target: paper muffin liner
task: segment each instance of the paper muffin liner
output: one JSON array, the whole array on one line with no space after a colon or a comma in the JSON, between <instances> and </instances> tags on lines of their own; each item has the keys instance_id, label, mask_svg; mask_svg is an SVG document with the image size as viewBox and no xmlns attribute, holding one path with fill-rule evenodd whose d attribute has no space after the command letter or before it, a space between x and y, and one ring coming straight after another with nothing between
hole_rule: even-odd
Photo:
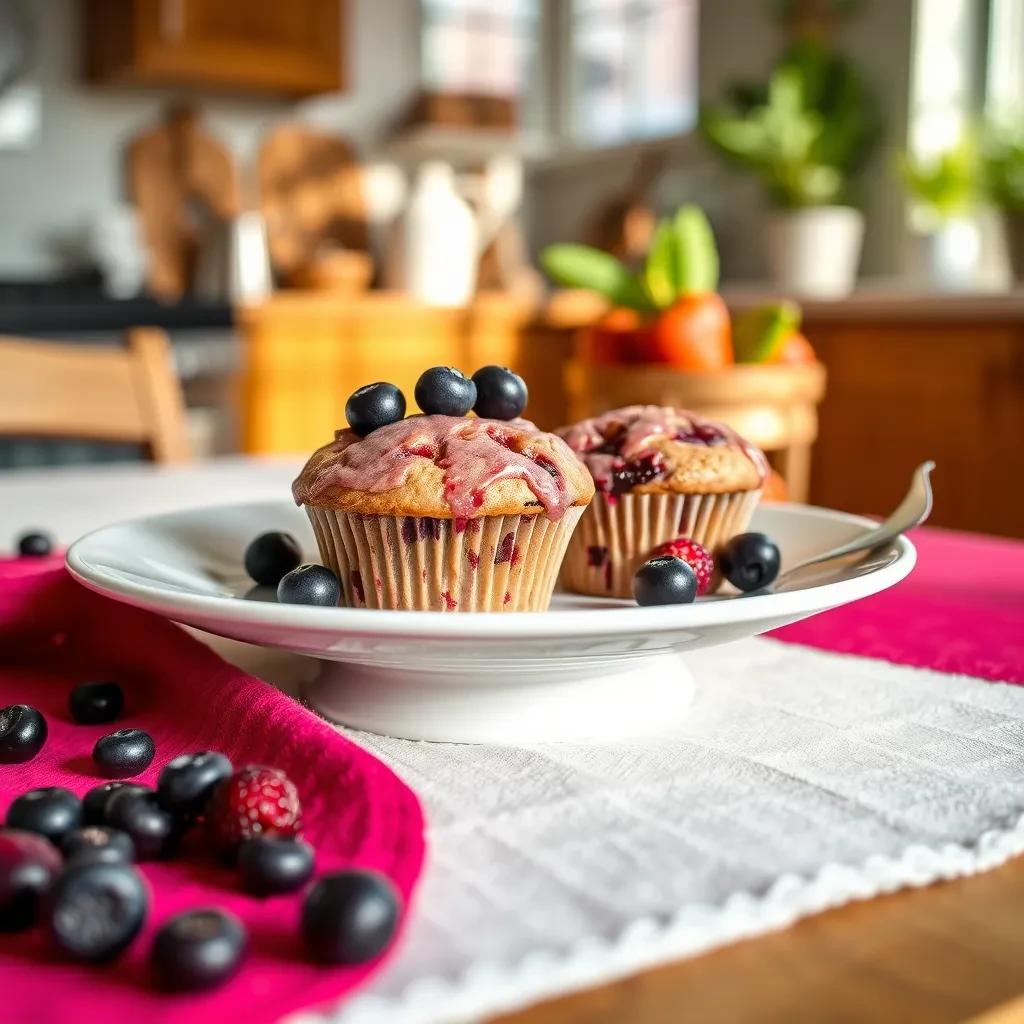
<instances>
[{"instance_id":1,"label":"paper muffin liner","mask_svg":"<svg viewBox=\"0 0 1024 1024\"><path fill-rule=\"evenodd\" d=\"M548 608L565 550L584 508L571 506L557 523L541 514L452 519L365 515L306 505L323 562L338 575L346 606L398 610L477 611L536 611Z\"/></svg>"},{"instance_id":2,"label":"paper muffin liner","mask_svg":"<svg viewBox=\"0 0 1024 1024\"><path fill-rule=\"evenodd\" d=\"M571 539L562 568L561 581L566 590L587 595L624 598L631 598L634 573L656 546L679 537L688 537L703 545L713 556L726 541L745 530L760 498L761 489L722 494L625 494L612 499L599 493L588 508ZM716 570L711 589L718 585L721 576Z\"/></svg>"}]
</instances>

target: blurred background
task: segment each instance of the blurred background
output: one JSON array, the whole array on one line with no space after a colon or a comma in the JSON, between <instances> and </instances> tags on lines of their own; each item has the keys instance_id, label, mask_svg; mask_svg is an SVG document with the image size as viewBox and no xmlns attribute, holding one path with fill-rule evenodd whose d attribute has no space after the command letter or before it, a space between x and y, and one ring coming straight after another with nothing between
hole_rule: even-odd
<instances>
[{"instance_id":1,"label":"blurred background","mask_svg":"<svg viewBox=\"0 0 1024 1024\"><path fill-rule=\"evenodd\" d=\"M345 397L362 383L388 378L408 394L425 366L508 364L528 379L531 417L545 429L611 405L644 400L687 405L727 419L773 453L776 494L856 511L885 511L903 492L911 467L928 457L940 464L935 524L1024 536L1024 0L221 0L0 0L0 471L99 461L309 453L342 425ZM687 203L702 208L716 238L718 270L697 289L720 293L728 314L712 359L688 318L667 341L666 313L693 297L682 276L663 301L652 292L652 261L677 258L659 250L659 221ZM542 255L553 243L581 243L610 254L647 289L632 309L591 265L555 273Z\"/></svg>"}]
</instances>

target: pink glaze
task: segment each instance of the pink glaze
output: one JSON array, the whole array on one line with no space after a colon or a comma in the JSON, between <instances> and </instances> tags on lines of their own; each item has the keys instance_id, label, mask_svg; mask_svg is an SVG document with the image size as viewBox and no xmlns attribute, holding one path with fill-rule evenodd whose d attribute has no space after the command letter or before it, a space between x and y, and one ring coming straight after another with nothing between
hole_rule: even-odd
<instances>
[{"instance_id":1,"label":"pink glaze","mask_svg":"<svg viewBox=\"0 0 1024 1024\"><path fill-rule=\"evenodd\" d=\"M652 446L655 441L663 438L703 446L729 445L740 449L755 466L762 482L768 474L768 463L763 453L726 425L706 419L690 411L650 405L636 405L610 411L558 431L572 450L578 453L590 471L600 491L625 491L663 475L665 467L661 453ZM614 473L626 466L635 468L618 487Z\"/></svg>"},{"instance_id":2,"label":"pink glaze","mask_svg":"<svg viewBox=\"0 0 1024 1024\"><path fill-rule=\"evenodd\" d=\"M570 504L563 474L546 451L533 451L531 442L539 435L534 425L524 420L507 421L435 415L410 417L379 429L362 438L347 429L337 432L335 441L316 452L293 485L296 504L314 503L334 487L380 494L403 486L417 459L428 459L444 471L444 497L459 525L479 514L487 487L506 479L523 479L552 521L560 519ZM564 458L571 459L571 453L566 449Z\"/></svg>"}]
</instances>

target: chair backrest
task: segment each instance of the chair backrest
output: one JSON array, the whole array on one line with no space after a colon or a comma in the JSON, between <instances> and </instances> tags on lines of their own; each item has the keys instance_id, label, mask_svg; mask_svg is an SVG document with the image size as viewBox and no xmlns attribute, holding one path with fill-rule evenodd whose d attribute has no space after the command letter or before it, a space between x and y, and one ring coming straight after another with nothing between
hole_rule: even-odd
<instances>
[{"instance_id":1,"label":"chair backrest","mask_svg":"<svg viewBox=\"0 0 1024 1024\"><path fill-rule=\"evenodd\" d=\"M142 443L155 462L186 461L190 455L183 398L165 332L154 328L139 328L128 331L126 347L70 344L0 337L0 436L52 437Z\"/></svg>"}]
</instances>

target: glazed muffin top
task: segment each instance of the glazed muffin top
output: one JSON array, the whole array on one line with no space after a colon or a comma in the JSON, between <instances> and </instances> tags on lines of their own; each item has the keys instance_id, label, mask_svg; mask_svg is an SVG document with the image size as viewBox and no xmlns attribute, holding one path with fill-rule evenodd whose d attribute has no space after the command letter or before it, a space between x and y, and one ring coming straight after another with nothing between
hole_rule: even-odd
<instances>
[{"instance_id":1,"label":"glazed muffin top","mask_svg":"<svg viewBox=\"0 0 1024 1024\"><path fill-rule=\"evenodd\" d=\"M613 410L557 431L590 470L598 491L611 496L627 493L685 493L718 494L761 488L769 467L763 453L727 426L706 419L690 411L651 405L636 405Z\"/></svg>"},{"instance_id":2,"label":"glazed muffin top","mask_svg":"<svg viewBox=\"0 0 1024 1024\"><path fill-rule=\"evenodd\" d=\"M297 504L310 504L363 514L468 519L476 517L543 513L558 521L570 505L588 505L595 488L587 472L560 437L539 431L524 419L506 421L438 415L417 415L383 426L362 438L348 429L337 431L335 440L314 452L293 485L293 496Z\"/></svg>"}]
</instances>

